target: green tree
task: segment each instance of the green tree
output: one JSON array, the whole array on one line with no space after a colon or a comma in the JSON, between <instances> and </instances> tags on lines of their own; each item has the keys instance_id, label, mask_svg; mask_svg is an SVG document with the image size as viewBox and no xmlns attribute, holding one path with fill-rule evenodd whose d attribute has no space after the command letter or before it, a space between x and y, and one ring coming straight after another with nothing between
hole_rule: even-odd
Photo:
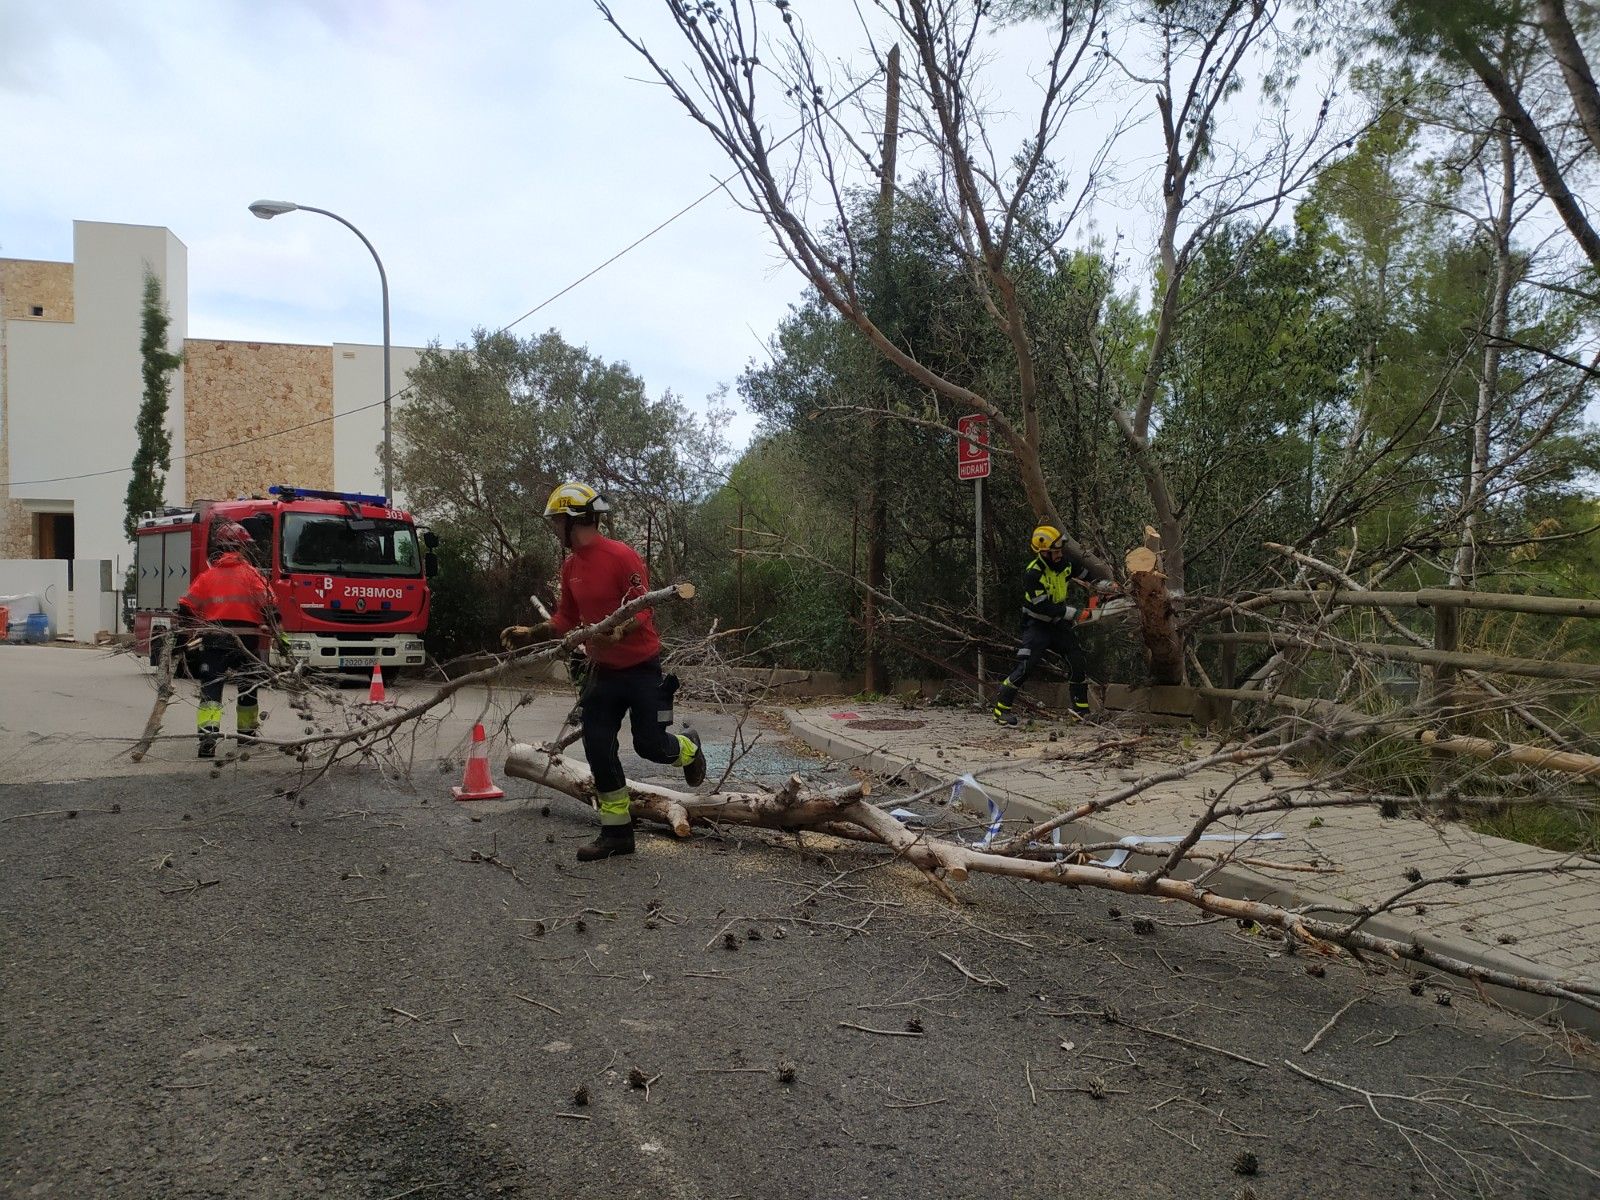
<instances>
[{"instance_id":1,"label":"green tree","mask_svg":"<svg viewBox=\"0 0 1600 1200\"><path fill-rule=\"evenodd\" d=\"M1233 593L1253 584L1271 561L1262 543L1297 536L1312 526L1322 497L1319 483L1331 446L1348 423L1348 406L1359 350L1359 325L1333 294L1334 264L1313 233L1305 229L1257 234L1252 229L1227 228L1200 249L1182 294L1195 313L1173 340L1166 395L1157 408L1163 456L1189 546L1190 585L1217 594ZM1257 243L1246 253L1240 244L1252 238Z\"/></svg>"},{"instance_id":2,"label":"green tree","mask_svg":"<svg viewBox=\"0 0 1600 1200\"><path fill-rule=\"evenodd\" d=\"M1600 271L1600 239L1582 195L1600 161L1600 90L1589 62L1597 21L1592 5L1575 5L1576 23L1563 0L1395 0L1388 6L1389 26L1379 37L1473 82L1501 116L1548 200L1593 270Z\"/></svg>"},{"instance_id":3,"label":"green tree","mask_svg":"<svg viewBox=\"0 0 1600 1200\"><path fill-rule=\"evenodd\" d=\"M468 346L428 348L410 375L411 399L395 413L395 475L414 510L428 518L449 542L450 588L462 594L451 615L451 650L483 644L497 626L529 618L533 591L550 604L560 551L544 525L543 508L550 490L564 479L583 479L606 493L615 507L614 532L650 556L653 575L675 578L683 567L687 534L685 511L707 491L705 472L722 452L710 422L697 421L673 395L649 396L643 380L622 363L608 363L551 331L524 340L508 333L477 330Z\"/></svg>"},{"instance_id":4,"label":"green tree","mask_svg":"<svg viewBox=\"0 0 1600 1200\"><path fill-rule=\"evenodd\" d=\"M975 610L972 572L973 484L956 480L954 422L962 409L933 390L916 387L901 373L887 370L867 334L814 291L781 324L769 341L769 361L753 366L738 380L741 397L762 420L762 438L743 458L711 507L717 511L702 539L732 553L723 531L736 525L742 499L747 553L737 603L730 584L708 589L725 624L759 625L746 644L787 662L851 671L862 663L861 591L848 579L866 575L868 514L875 489L884 505L890 673L924 673L969 654L963 634L987 640L998 653L1009 653L1019 597L1015 595L1034 517L1025 486L1006 466L1007 446L996 447L1000 467L985 486L985 620ZM863 275L874 290L862 300L882 313L878 292L893 296L895 313L879 320L905 352L930 369L1007 404L1016 398L1015 350L956 253L934 180L919 177L902 190L878 268ZM1119 468L1120 444L1104 409L1104 393L1082 386L1063 355L1041 355L1034 390L1040 418L1040 457L1073 532L1100 552L1137 535L1139 483ZM1110 295L1110 272L1096 255L1057 255L1038 238L1018 237L1013 273L1033 344L1086 346L1104 317L1128 321L1132 311ZM783 565L756 554L782 542L791 557ZM902 619L909 613L939 622L913 633ZM856 211L863 221L871 216L872 197L860 196ZM703 579L721 578L727 569L712 561Z\"/></svg>"},{"instance_id":5,"label":"green tree","mask_svg":"<svg viewBox=\"0 0 1600 1200\"><path fill-rule=\"evenodd\" d=\"M1581 414L1597 380L1579 364L1594 353L1592 309L1562 281L1562 250L1526 220L1539 195L1525 185L1500 115L1472 91L1392 65L1357 73L1357 84L1379 114L1349 156L1323 172L1296 218L1329 255L1325 276L1331 296L1360 332L1357 373L1340 433L1319 474L1325 500L1301 545L1351 540L1356 572L1417 584L1469 585L1504 569L1518 540L1566 497L1582 494L1598 447Z\"/></svg>"},{"instance_id":6,"label":"green tree","mask_svg":"<svg viewBox=\"0 0 1600 1200\"><path fill-rule=\"evenodd\" d=\"M181 354L172 353L166 345L170 321L159 280L148 267L144 271L140 345L142 365L143 394L136 422L137 447L132 463L132 473L126 493L124 531L129 540L134 538L139 518L144 512L158 510L164 502L167 472L170 468L171 434L166 423L170 397L169 374L183 363Z\"/></svg>"},{"instance_id":7,"label":"green tree","mask_svg":"<svg viewBox=\"0 0 1600 1200\"><path fill-rule=\"evenodd\" d=\"M1125 544L1109 560L1075 536L1079 528L1148 520L1161 536L1165 586L1185 589L1185 529L1179 503L1166 477L1158 410L1167 391L1173 346L1197 308L1185 302L1185 279L1205 245L1227 225L1271 229L1336 144L1324 105L1309 129L1296 117L1290 66L1310 50L1302 6L1257 3L979 4L950 0L878 8L909 62L902 125L923 137L935 172L942 260L956 262L1006 353L942 370L906 345L904 296L877 306L879 221L860 217L859 191L879 188L890 141L830 115L886 72L880 63L850 63L861 85L842 98L820 64L838 61L834 51L811 43L798 13L749 1L670 6L689 62L671 67L599 0L602 15L643 56L672 97L734 163L748 200L812 288L902 374L918 398L937 399L949 417L970 411L987 416L1003 470L1021 486L1033 515L1069 530L1068 548L1097 579L1110 576ZM1153 139L1134 154L1160 178L1159 228L1134 261L1152 263L1151 319L1127 330L1134 338L1090 336L1076 343L1033 336L1041 317L1021 276L1044 265L1082 224L1089 201L1120 177L1109 144L1123 137ZM1122 504L1122 487L1090 493L1091 517L1069 520L1047 464L1050 395L1041 385L1054 374L1083 412L1098 411L1143 491L1136 509ZM1007 148L1000 112L1012 112L993 54L975 52L995 31L1019 22L1033 25L1035 55L1014 76L1034 83L1020 122L1025 136ZM1185 671L1181 643L1163 603L1140 606L1152 677L1176 683ZM1128 115L1099 150L1077 143L1085 112L1100 105ZM1259 64L1265 76L1259 94L1246 95L1246 80ZM774 139L773 130L792 123L806 136Z\"/></svg>"}]
</instances>

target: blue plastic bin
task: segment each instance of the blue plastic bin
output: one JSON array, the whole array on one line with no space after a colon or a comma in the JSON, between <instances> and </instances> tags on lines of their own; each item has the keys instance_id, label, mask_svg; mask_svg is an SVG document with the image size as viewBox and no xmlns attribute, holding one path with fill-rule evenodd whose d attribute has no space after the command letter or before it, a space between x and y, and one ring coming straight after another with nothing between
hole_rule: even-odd
<instances>
[{"instance_id":1,"label":"blue plastic bin","mask_svg":"<svg viewBox=\"0 0 1600 1200\"><path fill-rule=\"evenodd\" d=\"M50 633L48 613L32 613L27 615L23 641L31 643L43 643L49 640Z\"/></svg>"}]
</instances>

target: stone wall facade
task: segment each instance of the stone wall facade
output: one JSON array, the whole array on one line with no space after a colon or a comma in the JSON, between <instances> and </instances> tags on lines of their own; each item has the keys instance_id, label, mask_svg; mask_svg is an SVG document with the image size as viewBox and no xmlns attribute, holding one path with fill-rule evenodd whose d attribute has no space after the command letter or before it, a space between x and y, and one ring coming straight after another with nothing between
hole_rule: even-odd
<instances>
[{"instance_id":1,"label":"stone wall facade","mask_svg":"<svg viewBox=\"0 0 1600 1200\"><path fill-rule=\"evenodd\" d=\"M35 552L32 514L19 503L10 499L10 459L7 379L8 325L13 321L71 322L74 318L73 264L68 263L0 258L0 558L32 558Z\"/></svg>"},{"instance_id":2,"label":"stone wall facade","mask_svg":"<svg viewBox=\"0 0 1600 1200\"><path fill-rule=\"evenodd\" d=\"M0 259L0 319L42 320L60 322L72 322L74 318L73 264L47 261Z\"/></svg>"},{"instance_id":3,"label":"stone wall facade","mask_svg":"<svg viewBox=\"0 0 1600 1200\"><path fill-rule=\"evenodd\" d=\"M19 502L6 499L0 502L0 559L34 557L33 517ZM5 452L0 446L0 453Z\"/></svg>"},{"instance_id":4,"label":"stone wall facade","mask_svg":"<svg viewBox=\"0 0 1600 1200\"><path fill-rule=\"evenodd\" d=\"M185 453L192 455L187 462L187 499L225 499L240 495L263 494L270 484L283 483L315 488L334 488L333 357L332 347L187 339L184 350ZM273 431L319 422L272 437Z\"/></svg>"}]
</instances>

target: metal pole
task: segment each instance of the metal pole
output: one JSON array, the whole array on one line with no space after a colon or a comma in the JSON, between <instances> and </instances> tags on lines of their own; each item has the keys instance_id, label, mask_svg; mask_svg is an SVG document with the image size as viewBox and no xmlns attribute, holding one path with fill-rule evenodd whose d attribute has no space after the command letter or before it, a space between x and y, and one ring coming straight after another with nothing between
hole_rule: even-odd
<instances>
[{"instance_id":1,"label":"metal pole","mask_svg":"<svg viewBox=\"0 0 1600 1200\"><path fill-rule=\"evenodd\" d=\"M296 205L298 209L317 213L330 217L350 229L362 242L370 252L378 268L382 294L383 384L383 487L385 495L393 500L391 413L391 362L390 302L386 273L380 257L369 239L350 221L328 210L305 205Z\"/></svg>"},{"instance_id":2,"label":"metal pole","mask_svg":"<svg viewBox=\"0 0 1600 1200\"><path fill-rule=\"evenodd\" d=\"M983 528L982 514L983 506L983 478L975 479L975 537L974 541L975 561L975 589L979 636L981 640L984 613L983 594L982 538ZM980 705L984 702L985 660L982 642L980 639L977 655L977 672Z\"/></svg>"},{"instance_id":3,"label":"metal pole","mask_svg":"<svg viewBox=\"0 0 1600 1200\"><path fill-rule=\"evenodd\" d=\"M886 589L887 493L886 418L875 412L869 419L870 456L866 548L866 589L863 595L863 613L865 661L864 688L868 692L888 693L889 681L884 657L878 611L878 595ZM886 99L880 187L878 242L873 255L874 272L880 289L872 315L879 327L893 329L900 324L890 261L893 229L892 216L897 155L900 79L898 46L891 46L886 63ZM878 363L886 375L894 376L885 359Z\"/></svg>"}]
</instances>

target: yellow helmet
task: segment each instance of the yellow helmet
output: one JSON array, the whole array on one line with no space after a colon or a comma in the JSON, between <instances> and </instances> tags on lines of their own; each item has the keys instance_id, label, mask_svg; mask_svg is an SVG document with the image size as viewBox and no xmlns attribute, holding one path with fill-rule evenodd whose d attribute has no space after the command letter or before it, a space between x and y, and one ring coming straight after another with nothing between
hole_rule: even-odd
<instances>
[{"instance_id":1,"label":"yellow helmet","mask_svg":"<svg viewBox=\"0 0 1600 1200\"><path fill-rule=\"evenodd\" d=\"M610 506L597 490L583 482L567 481L560 484L550 493L543 515L547 518L562 515L574 518L593 517L610 510Z\"/></svg>"},{"instance_id":2,"label":"yellow helmet","mask_svg":"<svg viewBox=\"0 0 1600 1200\"><path fill-rule=\"evenodd\" d=\"M1054 526L1047 524L1041 524L1034 529L1031 538L1031 547L1035 552L1042 553L1059 545L1063 538L1062 532Z\"/></svg>"}]
</instances>

